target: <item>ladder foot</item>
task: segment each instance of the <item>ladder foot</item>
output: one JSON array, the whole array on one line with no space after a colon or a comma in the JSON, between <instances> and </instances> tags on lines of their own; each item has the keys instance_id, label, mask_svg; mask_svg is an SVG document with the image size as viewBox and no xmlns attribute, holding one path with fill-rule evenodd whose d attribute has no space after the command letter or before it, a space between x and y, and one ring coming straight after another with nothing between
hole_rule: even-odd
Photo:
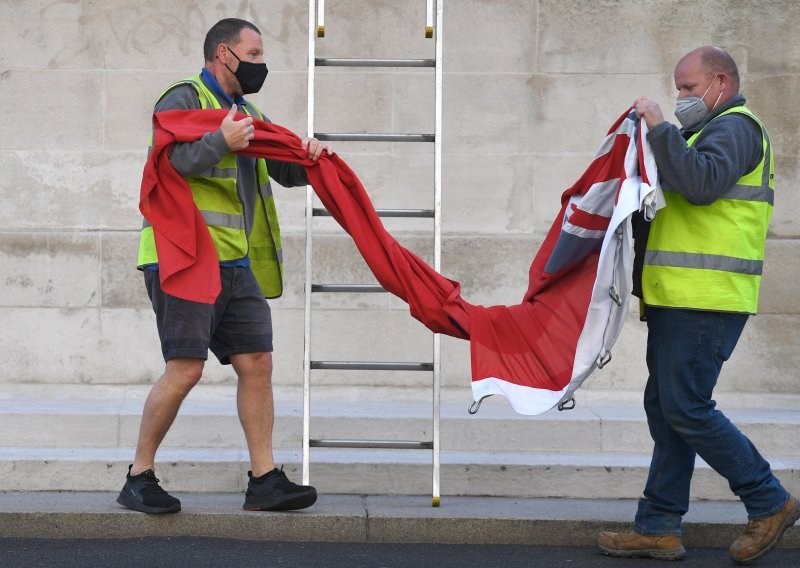
<instances>
[{"instance_id":1,"label":"ladder foot","mask_svg":"<svg viewBox=\"0 0 800 568\"><path fill-rule=\"evenodd\" d=\"M432 500L432 507L439 507L441 502L441 498L439 497L433 497Z\"/></svg>"}]
</instances>

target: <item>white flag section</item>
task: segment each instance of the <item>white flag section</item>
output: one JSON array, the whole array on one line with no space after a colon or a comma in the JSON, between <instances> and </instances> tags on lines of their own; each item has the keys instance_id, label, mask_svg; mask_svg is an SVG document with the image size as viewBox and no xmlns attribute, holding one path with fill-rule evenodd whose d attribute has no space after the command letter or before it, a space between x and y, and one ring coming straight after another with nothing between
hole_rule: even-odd
<instances>
[{"instance_id":1,"label":"white flag section","mask_svg":"<svg viewBox=\"0 0 800 568\"><path fill-rule=\"evenodd\" d=\"M638 144L632 132L625 159L626 178L622 181L612 213L610 225L604 236L591 300L584 327L577 345L572 378L559 403L566 402L595 369L603 366L610 360L612 348L621 333L627 315L632 287L633 241L631 218L634 213L641 212L647 220L652 220L656 210L666 205L658 180L657 168L649 145L646 140L647 127L645 121L640 121L638 134L642 144ZM606 200L613 204L614 194L605 196ZM631 119L627 117L624 123L630 127Z\"/></svg>"}]
</instances>

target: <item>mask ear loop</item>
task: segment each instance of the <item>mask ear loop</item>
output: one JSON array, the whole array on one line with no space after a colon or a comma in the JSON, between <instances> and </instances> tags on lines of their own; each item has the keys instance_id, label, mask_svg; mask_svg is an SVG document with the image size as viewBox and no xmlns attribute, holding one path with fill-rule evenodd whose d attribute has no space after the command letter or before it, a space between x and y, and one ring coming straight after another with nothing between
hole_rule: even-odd
<instances>
[{"instance_id":1,"label":"mask ear loop","mask_svg":"<svg viewBox=\"0 0 800 568\"><path fill-rule=\"evenodd\" d=\"M221 44L224 45L226 47L227 51L237 59L237 61L241 62L241 60L229 46L225 44Z\"/></svg>"},{"instance_id":2,"label":"mask ear loop","mask_svg":"<svg viewBox=\"0 0 800 568\"><path fill-rule=\"evenodd\" d=\"M219 45L223 45L231 55L233 55L237 60L237 61L241 62L241 60L232 50L227 44L222 43ZM235 76L235 72L232 70L226 62L223 62L223 64L227 69L229 72ZM221 62L222 61L219 57L219 55L217 55L217 60L218 58Z\"/></svg>"},{"instance_id":3,"label":"mask ear loop","mask_svg":"<svg viewBox=\"0 0 800 568\"><path fill-rule=\"evenodd\" d=\"M723 90L723 91L720 91L720 93L717 99L711 109L710 112L713 112L717 105L723 93L724 89Z\"/></svg>"},{"instance_id":4,"label":"mask ear loop","mask_svg":"<svg viewBox=\"0 0 800 568\"><path fill-rule=\"evenodd\" d=\"M709 112L713 112L719 102L724 91L724 90L720 91L719 95L711 109L710 108ZM701 99L705 99L704 98L710 90L713 83L719 76L718 74L715 74L715 77L713 78L711 83L701 98Z\"/></svg>"}]
</instances>

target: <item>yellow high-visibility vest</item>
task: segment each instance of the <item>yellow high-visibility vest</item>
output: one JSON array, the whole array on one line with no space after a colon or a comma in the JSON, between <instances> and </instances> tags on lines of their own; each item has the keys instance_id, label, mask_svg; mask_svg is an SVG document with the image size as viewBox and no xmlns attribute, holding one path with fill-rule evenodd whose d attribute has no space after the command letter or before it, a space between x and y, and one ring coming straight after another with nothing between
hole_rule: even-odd
<instances>
[{"instance_id":1,"label":"yellow high-visibility vest","mask_svg":"<svg viewBox=\"0 0 800 568\"><path fill-rule=\"evenodd\" d=\"M249 257L252 270L266 298L277 298L283 293L283 262L280 229L274 200L271 190L265 159L257 159L257 171L258 189L252 229L248 240L245 223L244 208L237 191L237 164L236 155L229 153L207 172L186 178L192 193L194 201L206 223L220 261L231 261ZM146 223L142 230L137 264L139 268L159 263L152 226ZM221 105L213 93L197 76L174 83L162 93L161 97L177 85L188 84L196 88L202 109L221 109ZM249 100L247 105L241 108L250 115L249 106L254 117L263 120L263 115Z\"/></svg>"},{"instance_id":2,"label":"yellow high-visibility vest","mask_svg":"<svg viewBox=\"0 0 800 568\"><path fill-rule=\"evenodd\" d=\"M709 205L694 205L677 192L664 191L667 207L659 210L651 226L645 256L642 277L643 298L645 305L755 314L757 309L767 231L774 204L774 158L767 132L762 122L745 106L737 106L720 114L741 113L751 118L761 127L763 153L762 160L756 168L742 177L725 194ZM693 135L686 143L690 148L702 131Z\"/></svg>"}]
</instances>

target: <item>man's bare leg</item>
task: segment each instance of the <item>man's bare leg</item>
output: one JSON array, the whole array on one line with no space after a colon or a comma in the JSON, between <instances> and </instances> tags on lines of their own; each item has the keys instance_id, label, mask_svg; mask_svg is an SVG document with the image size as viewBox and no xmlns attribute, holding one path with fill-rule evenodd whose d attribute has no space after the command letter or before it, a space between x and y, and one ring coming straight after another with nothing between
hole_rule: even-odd
<instances>
[{"instance_id":1,"label":"man's bare leg","mask_svg":"<svg viewBox=\"0 0 800 568\"><path fill-rule=\"evenodd\" d=\"M290 481L282 471L275 471L272 440L274 417L274 411L271 380L272 370L272 353L263 353L233 355L231 359L239 379L237 397L238 412L248 445L251 463L251 473L245 497L243 509L252 511L275 510L292 510L303 509L314 504L318 498L314 487L297 485Z\"/></svg>"},{"instance_id":2,"label":"man's bare leg","mask_svg":"<svg viewBox=\"0 0 800 568\"><path fill-rule=\"evenodd\" d=\"M135 476L148 469L154 470L155 454L172 424L185 397L197 383L202 375L205 360L189 358L176 358L168 361L164 373L151 389L144 406L136 452L131 474Z\"/></svg>"},{"instance_id":3,"label":"man's bare leg","mask_svg":"<svg viewBox=\"0 0 800 568\"><path fill-rule=\"evenodd\" d=\"M267 352L232 355L231 361L238 378L237 401L238 414L245 436L250 456L252 475L257 478L274 469L272 438L274 419L274 409L271 379L272 371L272 354Z\"/></svg>"}]
</instances>

